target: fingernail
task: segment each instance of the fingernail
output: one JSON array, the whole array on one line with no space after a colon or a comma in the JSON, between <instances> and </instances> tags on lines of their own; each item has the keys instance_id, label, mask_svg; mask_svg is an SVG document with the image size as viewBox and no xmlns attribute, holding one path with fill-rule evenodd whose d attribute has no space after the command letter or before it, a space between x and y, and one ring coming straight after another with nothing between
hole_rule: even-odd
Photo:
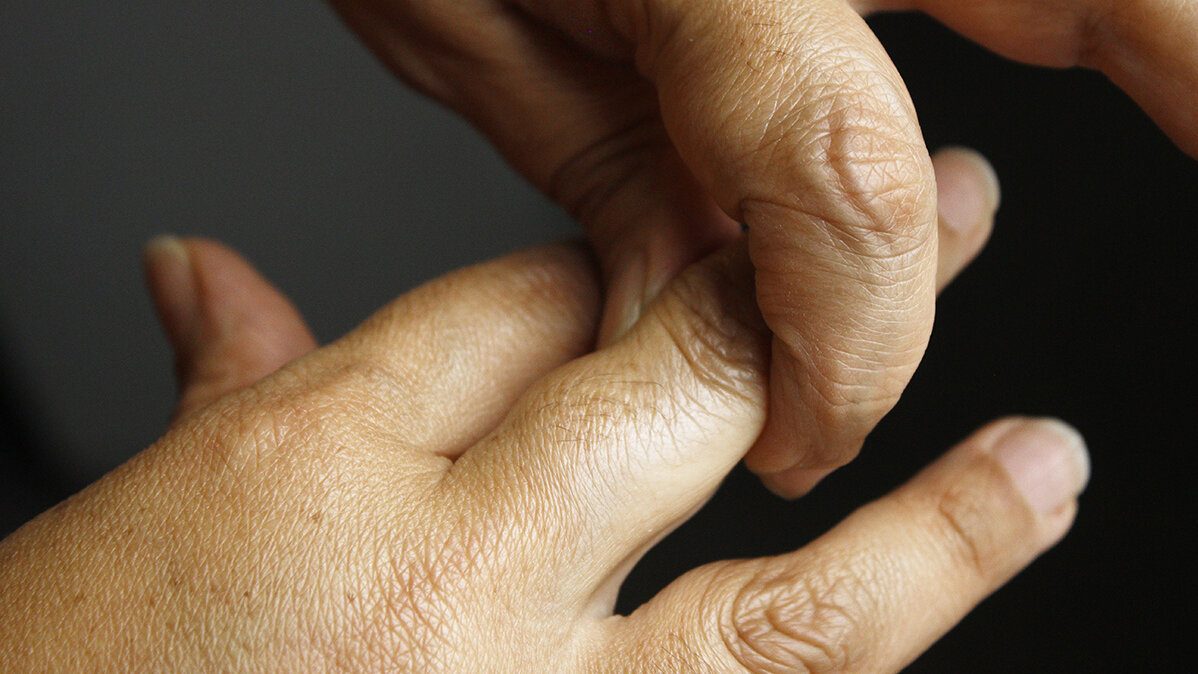
<instances>
[{"instance_id":1,"label":"fingernail","mask_svg":"<svg viewBox=\"0 0 1198 674\"><path fill-rule=\"evenodd\" d=\"M944 225L958 231L965 231L973 228L984 222L997 211L1001 200L1001 189L997 174L991 164L980 154L968 148L952 147L937 153L934 165L939 195L938 204L940 218Z\"/></svg>"},{"instance_id":2,"label":"fingernail","mask_svg":"<svg viewBox=\"0 0 1198 674\"><path fill-rule=\"evenodd\" d=\"M149 240L142 249L147 278L157 311L170 340L176 349L186 349L194 338L198 321L197 297L189 252L181 239L172 235L162 235Z\"/></svg>"},{"instance_id":3,"label":"fingernail","mask_svg":"<svg viewBox=\"0 0 1198 674\"><path fill-rule=\"evenodd\" d=\"M1046 515L1054 513L1081 494L1089 478L1090 468L1089 457L1082 436L1073 428L1058 420L1044 419L1021 423L1000 438L994 450L994 456L999 459L1028 503L1039 512Z\"/></svg>"},{"instance_id":4,"label":"fingernail","mask_svg":"<svg viewBox=\"0 0 1198 674\"><path fill-rule=\"evenodd\" d=\"M186 248L178 237L168 234L152 237L143 247L143 253L146 258L153 260L156 265L160 261L169 261L189 265L189 258Z\"/></svg>"}]
</instances>

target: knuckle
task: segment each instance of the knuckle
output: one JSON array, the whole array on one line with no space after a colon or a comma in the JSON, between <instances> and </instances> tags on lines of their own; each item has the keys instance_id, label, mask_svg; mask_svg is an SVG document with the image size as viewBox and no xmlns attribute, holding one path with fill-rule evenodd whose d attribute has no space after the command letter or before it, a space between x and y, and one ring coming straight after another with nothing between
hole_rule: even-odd
<instances>
[{"instance_id":1,"label":"knuckle","mask_svg":"<svg viewBox=\"0 0 1198 674\"><path fill-rule=\"evenodd\" d=\"M536 395L529 398L521 414L525 422L518 427L548 437L557 444L586 445L618 441L626 428L645 424L649 420L645 418L655 410L642 399L655 400L660 385L650 380L634 381L614 373L610 374L590 372L564 372L539 389ZM655 389L640 393L641 388Z\"/></svg>"},{"instance_id":2,"label":"knuckle","mask_svg":"<svg viewBox=\"0 0 1198 674\"><path fill-rule=\"evenodd\" d=\"M842 210L846 207L853 216L843 218L860 236L872 236L883 242L927 236L927 221L934 222L935 206L929 187L934 181L930 160L900 81L867 52L847 46L822 54L824 76L841 85L824 88L825 95L813 97L808 109L808 118L816 121L805 130L804 146L817 154L814 165L817 178L840 199Z\"/></svg>"},{"instance_id":3,"label":"knuckle","mask_svg":"<svg viewBox=\"0 0 1198 674\"><path fill-rule=\"evenodd\" d=\"M750 672L800 672L810 674L827 674L850 669L860 658L857 636L862 629L861 610L858 603L862 587L854 579L803 569L802 573L772 571L764 565L732 594L725 609L727 614L719 627L724 645L735 661Z\"/></svg>"},{"instance_id":4,"label":"knuckle","mask_svg":"<svg viewBox=\"0 0 1198 674\"><path fill-rule=\"evenodd\" d=\"M541 474L558 474L558 479L529 481L520 488L529 492L525 501L551 509L561 501L553 491L555 483L567 475L583 477L579 487L592 495L625 491L625 472L659 454L644 451L644 438L667 432L669 421L679 409L661 382L651 377L625 371L594 371L589 368L568 366L540 384L520 402L514 413L517 422L504 426L505 442L528 446L555 446L555 454L573 457L567 473L550 458L538 459L538 464L527 463L523 468ZM552 533L561 523L566 531L575 529L572 523L561 522L560 513L550 513L528 519Z\"/></svg>"},{"instance_id":5,"label":"knuckle","mask_svg":"<svg viewBox=\"0 0 1198 674\"><path fill-rule=\"evenodd\" d=\"M324 468L363 439L380 437L384 428L369 421L374 415L362 414L363 409L378 409L379 403L370 393L397 385L391 377L375 365L352 363L326 372L291 364L278 372L269 381L253 384L205 408L188 420L188 425L203 438L204 453L199 457L210 469L237 481L255 485L268 475L275 479L291 479Z\"/></svg>"},{"instance_id":6,"label":"knuckle","mask_svg":"<svg viewBox=\"0 0 1198 674\"><path fill-rule=\"evenodd\" d=\"M379 420L393 421L396 402L412 398L413 378L398 370L370 360L351 360L343 365L315 373L305 378L305 382L289 395L279 401L275 415L280 441L293 439L309 443L315 440L328 442L377 437L382 434L390 435Z\"/></svg>"},{"instance_id":7,"label":"knuckle","mask_svg":"<svg viewBox=\"0 0 1198 674\"><path fill-rule=\"evenodd\" d=\"M977 484L954 484L934 497L934 513L941 539L958 566L987 581L1000 573L1000 552L1002 548L1000 537L994 526L984 499L983 490L976 489Z\"/></svg>"},{"instance_id":8,"label":"knuckle","mask_svg":"<svg viewBox=\"0 0 1198 674\"><path fill-rule=\"evenodd\" d=\"M215 480L219 480L230 493L246 497L260 490L262 475L273 468L277 472L282 447L301 434L299 421L283 402L284 396L274 391L266 391L252 385L209 406L187 420L187 431L194 434L201 451L196 453L197 464Z\"/></svg>"},{"instance_id":9,"label":"knuckle","mask_svg":"<svg viewBox=\"0 0 1198 674\"><path fill-rule=\"evenodd\" d=\"M757 401L762 394L768 359L768 332L756 309L754 297L744 280L723 272L711 264L706 264L678 278L664 293L654 315L668 343L683 362L702 390L719 392L731 399Z\"/></svg>"},{"instance_id":10,"label":"knuckle","mask_svg":"<svg viewBox=\"0 0 1198 674\"><path fill-rule=\"evenodd\" d=\"M867 271L894 273L897 260L904 267L910 258L919 259L931 255L937 221L933 172L929 156L905 102L905 93L884 74L848 64L852 55L837 54L825 68L842 86L815 92L800 113L771 120L749 163L763 166L770 177L748 193L739 206L752 227L756 216L815 222L823 232L819 244L852 260L857 267L863 260L872 263Z\"/></svg>"},{"instance_id":11,"label":"knuckle","mask_svg":"<svg viewBox=\"0 0 1198 674\"><path fill-rule=\"evenodd\" d=\"M833 196L839 197L845 234L865 245L867 250L903 250L923 244L928 237L928 223L936 221L927 206L932 200L928 186L930 179L930 160L924 158L922 149L901 138L904 134L893 132L897 121L880 112L874 96L850 97L835 103L828 113L825 144L825 169Z\"/></svg>"}]
</instances>

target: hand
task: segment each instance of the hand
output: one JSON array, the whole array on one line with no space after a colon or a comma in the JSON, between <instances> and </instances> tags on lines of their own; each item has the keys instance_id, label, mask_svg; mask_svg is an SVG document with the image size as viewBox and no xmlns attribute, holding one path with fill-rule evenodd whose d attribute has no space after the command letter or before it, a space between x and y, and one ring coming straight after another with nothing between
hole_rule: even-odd
<instances>
[{"instance_id":1,"label":"hand","mask_svg":"<svg viewBox=\"0 0 1198 674\"><path fill-rule=\"evenodd\" d=\"M1133 2L1113 0L1051 0L1035 3L1018 0L988 0L965 2L950 0L848 0L862 13L916 9L927 13L967 37L1000 54L1025 63L1062 68L1081 66L1099 70L1130 95L1186 153L1198 158L1198 4L1191 0L1145 0Z\"/></svg>"},{"instance_id":2,"label":"hand","mask_svg":"<svg viewBox=\"0 0 1198 674\"><path fill-rule=\"evenodd\" d=\"M915 115L901 79L858 12L918 7L1006 55L1045 65L1100 67L1129 92L1192 154L1198 150L1198 10L1187 0L1017 2L1012 0L810 0L802 3L767 0L468 0L448 3L419 0L333 0L334 6L401 78L460 112L487 134L517 169L582 220L599 255L608 290L601 344L622 333L671 277L686 265L736 236L738 221L747 223L759 306L773 334L768 423L746 462L778 493L797 496L856 453L869 430L893 406L922 356L932 323L937 247L960 246L949 227L954 204L997 201L997 187L977 165L938 170L941 203Z\"/></svg>"},{"instance_id":3,"label":"hand","mask_svg":"<svg viewBox=\"0 0 1198 674\"><path fill-rule=\"evenodd\" d=\"M673 282L622 340L588 356L600 295L585 254L570 246L545 247L451 275L408 293L335 344L309 352L255 383L257 377L312 346L310 337L290 305L232 253L212 243L166 240L151 248L148 267L157 302L178 353L183 383L180 410L167 434L150 449L0 543L0 669L7 671L314 671L349 670L622 672L637 671L891 671L911 660L975 604L1066 533L1087 475L1086 454L1076 433L1056 422L1009 419L982 430L893 494L857 512L828 534L792 555L712 564L685 575L628 618L610 615L620 581L640 555L702 504L753 441L764 421L769 334L755 309L747 253L739 244L702 262Z\"/></svg>"}]
</instances>

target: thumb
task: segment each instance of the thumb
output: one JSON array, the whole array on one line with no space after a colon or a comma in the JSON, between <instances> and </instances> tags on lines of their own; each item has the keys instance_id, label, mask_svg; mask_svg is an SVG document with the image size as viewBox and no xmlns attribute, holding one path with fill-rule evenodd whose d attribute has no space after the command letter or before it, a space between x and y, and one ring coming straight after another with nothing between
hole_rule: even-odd
<instances>
[{"instance_id":1,"label":"thumb","mask_svg":"<svg viewBox=\"0 0 1198 674\"><path fill-rule=\"evenodd\" d=\"M218 243L203 239L162 236L149 242L142 253L145 275L157 314L175 353L179 397L173 418L180 418L226 394L245 387L316 347L316 342L294 306L237 253Z\"/></svg>"}]
</instances>

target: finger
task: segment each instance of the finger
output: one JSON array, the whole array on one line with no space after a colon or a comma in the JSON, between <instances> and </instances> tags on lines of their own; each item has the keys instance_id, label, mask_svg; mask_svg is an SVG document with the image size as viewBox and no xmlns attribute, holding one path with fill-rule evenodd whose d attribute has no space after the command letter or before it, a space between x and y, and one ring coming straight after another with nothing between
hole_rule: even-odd
<instances>
[{"instance_id":1,"label":"finger","mask_svg":"<svg viewBox=\"0 0 1198 674\"><path fill-rule=\"evenodd\" d=\"M806 457L815 467L840 465L856 452L866 432L892 406L922 354L930 329L936 260L932 174L909 98L887 57L860 18L837 0L801 4L723 0L698 6L676 0L568 4L523 0L516 4L613 61L582 53L503 3L399 4L384 22L371 19L389 3L338 3L347 19L401 75L470 117L514 164L585 223L603 264L611 299L600 335L605 345L624 330L680 268L735 237L737 220L751 225L760 304L778 336L770 427L755 453L762 470L779 471ZM623 65L634 54L655 89ZM369 25L401 26L380 32Z\"/></svg>"},{"instance_id":2,"label":"finger","mask_svg":"<svg viewBox=\"0 0 1198 674\"><path fill-rule=\"evenodd\" d=\"M609 345L630 327L671 278L688 265L736 239L741 227L718 208L678 155L661 120L655 90L612 47L594 39L583 40L615 60L606 61L561 39L561 34L512 7L494 2L422 3L379 3L362 0L333 0L342 17L402 79L465 115L522 174L579 220L587 230L603 270L607 291L598 344ZM592 25L583 37L592 38L597 30Z\"/></svg>"},{"instance_id":3,"label":"finger","mask_svg":"<svg viewBox=\"0 0 1198 674\"><path fill-rule=\"evenodd\" d=\"M175 352L179 395L174 417L179 418L228 393L251 384L316 347L315 340L292 304L237 253L218 243L201 239L180 239L168 236L154 239L146 246L143 258L146 278L160 321Z\"/></svg>"},{"instance_id":4,"label":"finger","mask_svg":"<svg viewBox=\"0 0 1198 674\"><path fill-rule=\"evenodd\" d=\"M950 0L869 0L860 7L863 11L920 9L964 35L1005 56L1028 63L1058 67L1085 66L1100 69L1131 96L1189 155L1198 156L1198 4L1188 0L1147 0L1136 2L1112 2L1108 0L1052 0L1048 2L1028 2L1020 0L988 0L969 2Z\"/></svg>"},{"instance_id":5,"label":"finger","mask_svg":"<svg viewBox=\"0 0 1198 674\"><path fill-rule=\"evenodd\" d=\"M979 253L993 229L994 215L1000 200L999 184L995 172L986 159L976 152L965 148L948 148L933 155L933 165L937 179L939 220L938 233L938 260L936 277L937 291L942 291ZM806 493L832 472L831 468L813 468L797 465L786 469L761 474L762 481L770 490L785 498L793 498ZM757 458L751 451L749 461L751 468Z\"/></svg>"},{"instance_id":6,"label":"finger","mask_svg":"<svg viewBox=\"0 0 1198 674\"><path fill-rule=\"evenodd\" d=\"M1075 515L1078 497L1088 478L1088 458L1078 433L1059 422L1013 419L989 425L891 495L856 512L829 533L795 553L772 558L712 564L683 576L626 620L608 628L620 651L636 655L637 662L607 663L597 671L891 672L900 670L968 613L974 606L1065 535Z\"/></svg>"},{"instance_id":7,"label":"finger","mask_svg":"<svg viewBox=\"0 0 1198 674\"><path fill-rule=\"evenodd\" d=\"M561 367L534 384L490 436L459 458L446 482L456 502L471 503L487 515L514 523L505 533L545 573L534 582L553 578L553 591L586 602L597 613L609 608L622 575L644 548L705 501L758 435L764 418L768 333L753 302L752 271L743 242L694 265L670 285L642 318L618 343ZM555 549L553 563L544 563L544 549Z\"/></svg>"},{"instance_id":8,"label":"finger","mask_svg":"<svg viewBox=\"0 0 1198 674\"><path fill-rule=\"evenodd\" d=\"M938 235L938 260L936 277L937 291L942 291L977 255L985 244L993 228L995 211L999 208L1000 190L997 175L987 160L981 155L971 149L954 147L938 151L932 158L937 183L939 220Z\"/></svg>"},{"instance_id":9,"label":"finger","mask_svg":"<svg viewBox=\"0 0 1198 674\"><path fill-rule=\"evenodd\" d=\"M650 219L639 217L620 218L628 225L618 233L597 231L597 226L591 227L610 282L599 334L599 346L612 343L632 325L669 280L694 259L731 236L732 220L721 226L716 218L697 214L691 217ZM990 234L1000 197L998 178L988 161L974 150L954 147L937 152L932 159L937 182L939 218L938 237L937 292L943 290L980 251ZM709 222L706 236L695 230L694 223ZM694 198L680 203L704 203Z\"/></svg>"},{"instance_id":10,"label":"finger","mask_svg":"<svg viewBox=\"0 0 1198 674\"><path fill-rule=\"evenodd\" d=\"M936 264L934 178L909 96L889 59L859 16L840 0L795 3L725 0L697 4L680 0L631 0L563 5L545 0L521 0L520 4L584 40L589 27L607 25L634 50L639 68L657 87L664 123L688 168L728 215L747 224L760 308L776 338L773 349L767 426L748 460L760 472L774 473L800 463L808 468L836 467L856 454L866 433L893 406L922 356L932 323Z\"/></svg>"},{"instance_id":11,"label":"finger","mask_svg":"<svg viewBox=\"0 0 1198 674\"><path fill-rule=\"evenodd\" d=\"M584 247L574 243L538 247L446 275L403 295L322 352L303 368L305 387L325 389L324 397L348 406L343 416L368 423L398 446L453 457L492 429L526 388L541 375L593 348L600 295L593 263Z\"/></svg>"}]
</instances>

